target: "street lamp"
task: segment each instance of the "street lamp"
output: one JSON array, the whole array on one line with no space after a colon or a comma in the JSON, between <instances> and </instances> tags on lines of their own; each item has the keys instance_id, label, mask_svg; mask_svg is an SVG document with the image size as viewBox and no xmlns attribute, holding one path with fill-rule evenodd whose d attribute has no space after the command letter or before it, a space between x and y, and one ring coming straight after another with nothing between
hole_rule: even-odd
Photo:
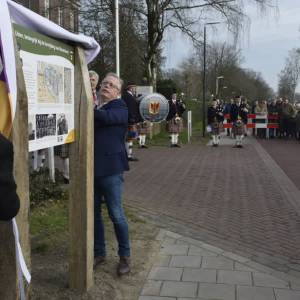
<instances>
[{"instance_id":1,"label":"street lamp","mask_svg":"<svg viewBox=\"0 0 300 300\"><path fill-rule=\"evenodd\" d=\"M216 97L218 97L219 87L219 81L220 79L224 79L224 76L218 76L216 79Z\"/></svg>"},{"instance_id":2,"label":"street lamp","mask_svg":"<svg viewBox=\"0 0 300 300\"><path fill-rule=\"evenodd\" d=\"M206 26L219 24L222 22L210 22L204 24L204 32L203 51L203 94L202 113L202 119L203 117L202 124L202 136L205 137L206 117L206 98L205 100L206 94Z\"/></svg>"}]
</instances>

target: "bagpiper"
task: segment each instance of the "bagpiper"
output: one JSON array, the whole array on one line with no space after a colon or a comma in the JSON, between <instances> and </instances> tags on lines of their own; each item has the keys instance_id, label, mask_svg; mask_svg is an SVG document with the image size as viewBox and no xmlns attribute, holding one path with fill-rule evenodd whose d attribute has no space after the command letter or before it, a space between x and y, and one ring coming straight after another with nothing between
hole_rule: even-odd
<instances>
[{"instance_id":1,"label":"bagpiper","mask_svg":"<svg viewBox=\"0 0 300 300\"><path fill-rule=\"evenodd\" d=\"M207 116L208 118L208 125L210 129L212 138L212 146L216 148L219 144L220 138L220 134L223 128L223 120L224 122L223 110L218 104L217 100L213 100L211 104L208 108Z\"/></svg>"},{"instance_id":2,"label":"bagpiper","mask_svg":"<svg viewBox=\"0 0 300 300\"><path fill-rule=\"evenodd\" d=\"M147 134L151 133L150 132L151 126L152 125L151 122L144 120L146 121L139 122L137 125L138 132L139 148L148 148L146 144L146 140Z\"/></svg>"},{"instance_id":3,"label":"bagpiper","mask_svg":"<svg viewBox=\"0 0 300 300\"><path fill-rule=\"evenodd\" d=\"M185 110L185 104L181 101L177 100L177 96L175 92L174 94L173 92L171 100L169 100L169 112L167 118L166 117L167 123L167 127L171 137L171 142L170 147L180 147L178 139L179 137L179 133L182 131L183 127L183 122L181 117Z\"/></svg>"},{"instance_id":4,"label":"bagpiper","mask_svg":"<svg viewBox=\"0 0 300 300\"><path fill-rule=\"evenodd\" d=\"M138 161L138 158L134 157L132 147L133 149L133 141L137 139L138 138L138 134L137 123L141 121L140 118L139 109L137 100L135 96L136 92L136 86L134 83L130 82L126 85L126 87L122 95L122 98L126 103L128 110L128 128L126 140L126 148L129 162L130 161Z\"/></svg>"},{"instance_id":5,"label":"bagpiper","mask_svg":"<svg viewBox=\"0 0 300 300\"><path fill-rule=\"evenodd\" d=\"M248 110L245 106L241 105L241 97L236 95L235 102L231 107L230 116L233 126L233 133L235 137L236 141L235 147L240 148L242 148L242 140L244 136L245 132L245 126L247 123Z\"/></svg>"}]
</instances>

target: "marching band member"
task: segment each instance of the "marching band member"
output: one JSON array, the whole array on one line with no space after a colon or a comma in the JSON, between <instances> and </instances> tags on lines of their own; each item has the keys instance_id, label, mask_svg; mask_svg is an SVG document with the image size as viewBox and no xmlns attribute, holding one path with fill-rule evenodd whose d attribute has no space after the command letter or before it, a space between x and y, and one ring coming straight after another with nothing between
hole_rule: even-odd
<instances>
[{"instance_id":1,"label":"marching band member","mask_svg":"<svg viewBox=\"0 0 300 300\"><path fill-rule=\"evenodd\" d=\"M135 96L136 92L136 85L133 83L128 83L122 95L122 98L126 103L128 110L128 128L126 142L126 148L129 162L130 161L138 161L138 158L134 157L132 147L133 149L133 141L137 139L138 135L137 128L137 124L140 120L140 116L139 111L138 104L137 100Z\"/></svg>"},{"instance_id":2,"label":"marching band member","mask_svg":"<svg viewBox=\"0 0 300 300\"><path fill-rule=\"evenodd\" d=\"M208 107L207 117L208 115L208 124L211 128L211 133L213 141L212 144L213 147L217 147L219 144L220 136L220 132L222 128L222 122L224 121L223 110L222 108L218 107L218 102L214 99L211 104L212 105Z\"/></svg>"},{"instance_id":3,"label":"marching band member","mask_svg":"<svg viewBox=\"0 0 300 300\"><path fill-rule=\"evenodd\" d=\"M169 100L169 113L166 119L167 121L168 130L171 136L171 143L170 147L180 147L179 143L178 145L178 140L179 134L182 130L183 125L182 123L182 119L181 117L185 110L185 104L181 101L179 101L175 98L177 98L176 92L172 94L172 98L173 99Z\"/></svg>"},{"instance_id":4,"label":"marching band member","mask_svg":"<svg viewBox=\"0 0 300 300\"><path fill-rule=\"evenodd\" d=\"M146 137L148 133L149 135L151 124L149 121L142 121L144 122L139 122L137 125L138 132L139 138L139 148L149 148L146 145Z\"/></svg>"},{"instance_id":5,"label":"marching band member","mask_svg":"<svg viewBox=\"0 0 300 300\"><path fill-rule=\"evenodd\" d=\"M233 133L235 137L236 141L236 145L234 145L238 148L242 148L242 140L244 136L245 132L245 124L247 124L247 121L248 109L241 105L241 98L242 97L238 96L235 99L235 103L232 105L230 115L231 120L233 124Z\"/></svg>"}]
</instances>

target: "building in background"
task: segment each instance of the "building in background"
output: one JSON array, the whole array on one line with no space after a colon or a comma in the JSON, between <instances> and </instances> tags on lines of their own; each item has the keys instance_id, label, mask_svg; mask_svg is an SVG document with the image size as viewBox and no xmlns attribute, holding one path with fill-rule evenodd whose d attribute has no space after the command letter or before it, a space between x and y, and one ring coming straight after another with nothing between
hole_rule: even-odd
<instances>
[{"instance_id":1,"label":"building in background","mask_svg":"<svg viewBox=\"0 0 300 300\"><path fill-rule=\"evenodd\" d=\"M14 0L17 2L47 18L66 29L72 32L78 32L79 20L78 22L79 16L80 0Z\"/></svg>"}]
</instances>

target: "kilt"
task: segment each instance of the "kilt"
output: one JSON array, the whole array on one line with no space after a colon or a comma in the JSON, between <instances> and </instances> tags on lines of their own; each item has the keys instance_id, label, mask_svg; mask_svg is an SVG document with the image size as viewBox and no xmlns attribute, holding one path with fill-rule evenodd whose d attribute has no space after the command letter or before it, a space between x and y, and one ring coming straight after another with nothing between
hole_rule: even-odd
<instances>
[{"instance_id":1,"label":"kilt","mask_svg":"<svg viewBox=\"0 0 300 300\"><path fill-rule=\"evenodd\" d=\"M223 133L223 124L220 122L214 122L216 123L212 123L211 126L212 131L211 132L212 135L219 135L222 131Z\"/></svg>"},{"instance_id":2,"label":"kilt","mask_svg":"<svg viewBox=\"0 0 300 300\"><path fill-rule=\"evenodd\" d=\"M141 135L145 135L150 133L150 128L151 126L149 122L145 121L143 122L141 122L137 124L138 133Z\"/></svg>"},{"instance_id":3,"label":"kilt","mask_svg":"<svg viewBox=\"0 0 300 300\"><path fill-rule=\"evenodd\" d=\"M233 134L236 136L244 135L245 134L244 123L240 121L241 122L234 122L233 125Z\"/></svg>"},{"instance_id":4,"label":"kilt","mask_svg":"<svg viewBox=\"0 0 300 300\"><path fill-rule=\"evenodd\" d=\"M177 134L181 132L182 132L183 128L183 121L181 117L179 122L177 122L176 123L175 118L173 118L167 122L167 128L169 133L172 134Z\"/></svg>"},{"instance_id":5,"label":"kilt","mask_svg":"<svg viewBox=\"0 0 300 300\"><path fill-rule=\"evenodd\" d=\"M138 135L137 127L136 124L132 124L134 125L128 125L127 135L126 140L128 141L132 141L137 139Z\"/></svg>"}]
</instances>

